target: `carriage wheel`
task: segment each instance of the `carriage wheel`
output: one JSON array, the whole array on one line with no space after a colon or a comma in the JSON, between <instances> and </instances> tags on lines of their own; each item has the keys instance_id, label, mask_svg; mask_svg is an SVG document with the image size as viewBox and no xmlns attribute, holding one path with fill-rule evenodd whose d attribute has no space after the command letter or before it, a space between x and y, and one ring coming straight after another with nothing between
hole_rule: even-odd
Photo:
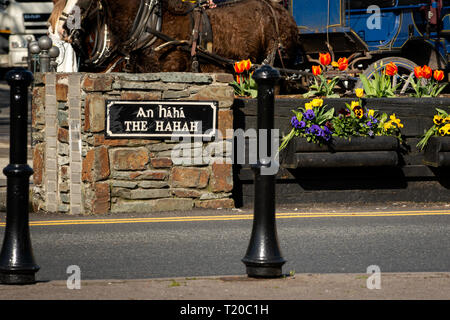
<instances>
[{"instance_id":1,"label":"carriage wheel","mask_svg":"<svg viewBox=\"0 0 450 320\"><path fill-rule=\"evenodd\" d=\"M391 62L395 63L398 68L398 74L394 76L392 80L394 85L400 84L397 91L398 93L403 94L413 92L413 89L410 82L411 79L414 75L414 69L417 65L413 61L400 57L388 57L379 60L370 65L362 74L366 76L370 80L374 78L375 72L380 72L384 68L379 65L385 66ZM362 88L363 86L361 80L358 80L356 84L355 83L355 88Z\"/></svg>"}]
</instances>

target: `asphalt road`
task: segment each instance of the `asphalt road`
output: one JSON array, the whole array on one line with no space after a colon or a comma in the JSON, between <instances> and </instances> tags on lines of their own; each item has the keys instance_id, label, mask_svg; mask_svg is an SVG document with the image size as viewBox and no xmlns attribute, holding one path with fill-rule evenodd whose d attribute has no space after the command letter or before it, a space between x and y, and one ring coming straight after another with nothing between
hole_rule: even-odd
<instances>
[{"instance_id":1,"label":"asphalt road","mask_svg":"<svg viewBox=\"0 0 450 320\"><path fill-rule=\"evenodd\" d=\"M46 225L45 221L55 220L47 217L39 218L44 221L31 227L32 240L36 261L42 268L37 274L37 280L63 280L68 278L66 270L69 265L80 266L82 279L132 279L229 275L245 275L245 267L241 261L247 249L253 220L239 213L229 212L238 220L227 220L226 216L218 220L207 218L203 221L195 221L172 214L167 222L155 222L154 217L139 216L125 223L116 219L125 218L118 216L105 218L108 223L88 224L91 218L81 217L57 218L58 222L66 221L67 225ZM450 212L445 215L418 215L360 216L340 215L336 217L319 216L312 218L304 216L277 219L278 233L283 256L288 261L283 268L283 273L365 273L369 265L377 265L382 272L450 272ZM0 236L3 240L4 227L0 227Z\"/></svg>"}]
</instances>

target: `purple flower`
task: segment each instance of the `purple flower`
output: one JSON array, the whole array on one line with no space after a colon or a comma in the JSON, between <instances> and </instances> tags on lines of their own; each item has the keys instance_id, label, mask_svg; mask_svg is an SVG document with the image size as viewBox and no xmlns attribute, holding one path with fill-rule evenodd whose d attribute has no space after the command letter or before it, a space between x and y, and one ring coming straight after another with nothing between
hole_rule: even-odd
<instances>
[{"instance_id":1,"label":"purple flower","mask_svg":"<svg viewBox=\"0 0 450 320\"><path fill-rule=\"evenodd\" d=\"M315 114L313 110L310 109L306 111L303 115L305 118L305 119L309 120L313 120L315 118Z\"/></svg>"},{"instance_id":2,"label":"purple flower","mask_svg":"<svg viewBox=\"0 0 450 320\"><path fill-rule=\"evenodd\" d=\"M326 126L324 126L322 134L322 136L325 141L329 141L331 139L332 133L330 129Z\"/></svg>"},{"instance_id":3,"label":"purple flower","mask_svg":"<svg viewBox=\"0 0 450 320\"><path fill-rule=\"evenodd\" d=\"M304 121L299 121L296 116L293 116L291 119L291 124L294 128L299 129L304 128L306 124Z\"/></svg>"},{"instance_id":4,"label":"purple flower","mask_svg":"<svg viewBox=\"0 0 450 320\"><path fill-rule=\"evenodd\" d=\"M321 126L316 125L312 125L311 127L307 129L307 133L308 133L318 136L322 136L323 132L323 130L319 127Z\"/></svg>"}]
</instances>

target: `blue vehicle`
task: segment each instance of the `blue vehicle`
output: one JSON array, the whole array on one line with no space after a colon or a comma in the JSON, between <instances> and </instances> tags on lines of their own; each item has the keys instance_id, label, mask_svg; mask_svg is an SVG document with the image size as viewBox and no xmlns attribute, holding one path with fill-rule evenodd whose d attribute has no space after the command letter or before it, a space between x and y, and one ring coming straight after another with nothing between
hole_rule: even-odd
<instances>
[{"instance_id":1,"label":"blue vehicle","mask_svg":"<svg viewBox=\"0 0 450 320\"><path fill-rule=\"evenodd\" d=\"M434 69L441 69L446 70L447 77L450 69L450 0L316 0L312 1L304 0L289 0L288 7L297 23L304 53L309 64L317 63L318 52L330 52L336 61L340 57L348 57L350 62L349 67L349 74L363 73L370 78L379 67L382 60L385 64L391 61L397 64L400 73L406 78L411 75L415 66L420 65L427 65ZM406 91L406 86L401 90Z\"/></svg>"}]
</instances>

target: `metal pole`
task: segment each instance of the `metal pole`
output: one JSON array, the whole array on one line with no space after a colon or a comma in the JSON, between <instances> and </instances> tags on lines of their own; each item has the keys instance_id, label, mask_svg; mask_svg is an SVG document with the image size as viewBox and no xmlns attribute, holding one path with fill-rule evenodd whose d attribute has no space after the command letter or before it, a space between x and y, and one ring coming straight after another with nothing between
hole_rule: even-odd
<instances>
[{"instance_id":1,"label":"metal pole","mask_svg":"<svg viewBox=\"0 0 450 320\"><path fill-rule=\"evenodd\" d=\"M50 59L49 50L52 46L52 40L47 36L42 36L38 41L39 46L41 50L40 57L40 72L44 73L50 71Z\"/></svg>"},{"instance_id":2,"label":"metal pole","mask_svg":"<svg viewBox=\"0 0 450 320\"><path fill-rule=\"evenodd\" d=\"M257 117L258 134L257 138L258 150L258 164L254 166L255 178L255 190L254 213L253 227L250 242L245 257L241 260L246 266L246 270L249 277L280 277L282 274L282 266L286 261L282 256L278 241L275 219L275 174L264 175L260 172L263 167L271 168L270 158L261 159L259 150L261 130L267 130L267 150L271 150L272 142L271 130L274 128L274 86L280 78L280 74L277 70L267 65L264 65L255 71L254 78L258 85L258 108Z\"/></svg>"},{"instance_id":3,"label":"metal pole","mask_svg":"<svg viewBox=\"0 0 450 320\"><path fill-rule=\"evenodd\" d=\"M10 126L10 164L2 170L7 178L7 210L6 225L3 244L0 256L0 284L28 284L35 283L35 273L39 270L39 266L35 263L32 250L29 228L29 178L34 173L27 163L27 136L28 88L34 79L32 73L22 68L17 68L7 73L6 79L10 87L10 115L11 119Z\"/></svg>"},{"instance_id":4,"label":"metal pole","mask_svg":"<svg viewBox=\"0 0 450 320\"><path fill-rule=\"evenodd\" d=\"M60 53L59 47L53 46L49 49L50 63L50 72L57 72L58 63L56 61Z\"/></svg>"},{"instance_id":5,"label":"metal pole","mask_svg":"<svg viewBox=\"0 0 450 320\"><path fill-rule=\"evenodd\" d=\"M31 64L30 71L34 73L35 72L37 72L38 58L38 54L40 53L40 49L37 41L34 41L29 44L29 51Z\"/></svg>"}]
</instances>

